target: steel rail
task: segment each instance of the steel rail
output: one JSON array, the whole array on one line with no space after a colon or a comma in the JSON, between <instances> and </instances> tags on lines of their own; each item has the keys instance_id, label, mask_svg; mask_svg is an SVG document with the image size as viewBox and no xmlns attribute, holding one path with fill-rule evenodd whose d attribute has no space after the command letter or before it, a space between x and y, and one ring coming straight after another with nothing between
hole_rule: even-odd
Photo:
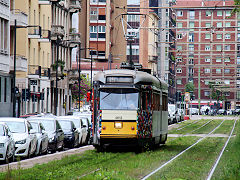
<instances>
[{"instance_id":1,"label":"steel rail","mask_svg":"<svg viewBox=\"0 0 240 180\"><path fill-rule=\"evenodd\" d=\"M222 120L222 122L210 132L198 140L193 144L178 154L168 161L166 162L162 165L147 175L142 178L141 180L145 180L157 172L170 163L180 156L188 150L195 146L196 145L207 137L211 134L218 128L220 127L225 120Z\"/></svg>"},{"instance_id":2,"label":"steel rail","mask_svg":"<svg viewBox=\"0 0 240 180\"><path fill-rule=\"evenodd\" d=\"M212 165L211 171L209 173L207 178L205 179L210 180L219 162L222 156L225 149L228 144L231 137L232 137L233 131L234 131L237 119L236 118L233 126L233 127L229 136L225 144L224 145L224 146L221 151L214 165L213 167Z\"/></svg>"}]
</instances>

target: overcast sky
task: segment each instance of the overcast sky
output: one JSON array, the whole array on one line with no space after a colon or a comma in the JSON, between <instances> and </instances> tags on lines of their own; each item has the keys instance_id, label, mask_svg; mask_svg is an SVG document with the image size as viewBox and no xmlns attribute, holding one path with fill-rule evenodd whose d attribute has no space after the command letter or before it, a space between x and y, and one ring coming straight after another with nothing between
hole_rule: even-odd
<instances>
[{"instance_id":1,"label":"overcast sky","mask_svg":"<svg viewBox=\"0 0 240 180\"><path fill-rule=\"evenodd\" d=\"M129 5L133 4L134 5L140 4L140 0L127 0L127 4Z\"/></svg>"}]
</instances>

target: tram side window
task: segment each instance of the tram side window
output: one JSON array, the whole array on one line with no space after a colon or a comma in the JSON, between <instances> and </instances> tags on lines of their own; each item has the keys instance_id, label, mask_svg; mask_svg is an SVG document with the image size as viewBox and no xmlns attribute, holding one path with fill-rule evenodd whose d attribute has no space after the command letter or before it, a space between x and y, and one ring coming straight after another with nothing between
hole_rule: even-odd
<instances>
[{"instance_id":1,"label":"tram side window","mask_svg":"<svg viewBox=\"0 0 240 180\"><path fill-rule=\"evenodd\" d=\"M160 111L160 95L156 93L154 93L153 96L154 110L159 111Z\"/></svg>"},{"instance_id":2,"label":"tram side window","mask_svg":"<svg viewBox=\"0 0 240 180\"><path fill-rule=\"evenodd\" d=\"M167 111L168 109L168 105L167 96L163 94L162 99L162 101L163 111Z\"/></svg>"}]
</instances>

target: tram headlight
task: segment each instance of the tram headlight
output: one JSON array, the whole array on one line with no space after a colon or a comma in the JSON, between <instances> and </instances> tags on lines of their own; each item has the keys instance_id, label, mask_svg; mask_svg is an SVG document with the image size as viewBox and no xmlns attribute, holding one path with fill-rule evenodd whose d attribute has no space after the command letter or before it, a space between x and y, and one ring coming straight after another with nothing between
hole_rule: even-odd
<instances>
[{"instance_id":1,"label":"tram headlight","mask_svg":"<svg viewBox=\"0 0 240 180\"><path fill-rule=\"evenodd\" d=\"M122 128L122 122L115 122L115 128L120 129Z\"/></svg>"}]
</instances>

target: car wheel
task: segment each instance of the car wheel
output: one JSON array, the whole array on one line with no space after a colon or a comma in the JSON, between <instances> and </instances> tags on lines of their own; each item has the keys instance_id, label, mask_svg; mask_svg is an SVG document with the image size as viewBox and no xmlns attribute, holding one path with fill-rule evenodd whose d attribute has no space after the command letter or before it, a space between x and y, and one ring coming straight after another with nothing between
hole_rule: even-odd
<instances>
[{"instance_id":1,"label":"car wheel","mask_svg":"<svg viewBox=\"0 0 240 180\"><path fill-rule=\"evenodd\" d=\"M31 158L31 143L29 146L27 157L30 158Z\"/></svg>"}]
</instances>

